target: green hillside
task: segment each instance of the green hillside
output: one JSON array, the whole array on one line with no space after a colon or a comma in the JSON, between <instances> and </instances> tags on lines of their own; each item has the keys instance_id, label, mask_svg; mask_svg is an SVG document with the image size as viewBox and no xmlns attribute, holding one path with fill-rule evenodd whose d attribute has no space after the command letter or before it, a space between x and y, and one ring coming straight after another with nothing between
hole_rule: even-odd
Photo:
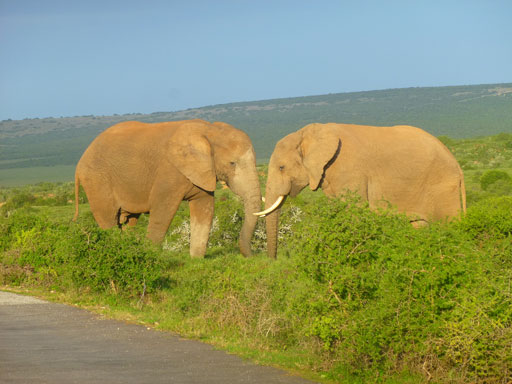
<instances>
[{"instance_id":1,"label":"green hillside","mask_svg":"<svg viewBox=\"0 0 512 384\"><path fill-rule=\"evenodd\" d=\"M338 122L377 125L409 124L421 127L437 136L444 135L455 138L467 138L497 134L501 132L512 132L512 83L501 84L399 89L335 94L224 104L176 112L160 112L149 114L134 114L107 116L91 116L13 120L0 121L0 170L24 168L39 166L74 165L93 138L106 128L121 121L134 120L153 122L198 118L213 121L226 121L247 132L252 138L258 158L263 161L269 158L277 140L311 122Z\"/></svg>"}]
</instances>

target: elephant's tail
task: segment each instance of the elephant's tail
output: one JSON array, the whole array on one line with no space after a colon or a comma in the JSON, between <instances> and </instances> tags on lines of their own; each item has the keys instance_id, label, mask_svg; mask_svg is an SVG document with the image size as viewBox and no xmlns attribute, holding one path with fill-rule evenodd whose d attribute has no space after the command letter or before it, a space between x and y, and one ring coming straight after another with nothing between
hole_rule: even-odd
<instances>
[{"instance_id":1,"label":"elephant's tail","mask_svg":"<svg viewBox=\"0 0 512 384\"><path fill-rule=\"evenodd\" d=\"M73 222L76 222L77 219L79 214L79 192L80 182L78 174L78 172L75 172L75 213L73 218Z\"/></svg>"},{"instance_id":2,"label":"elephant's tail","mask_svg":"<svg viewBox=\"0 0 512 384\"><path fill-rule=\"evenodd\" d=\"M466 212L466 192L464 179L464 175L462 169L458 168L460 169L460 190L462 206L462 210L465 215Z\"/></svg>"}]
</instances>

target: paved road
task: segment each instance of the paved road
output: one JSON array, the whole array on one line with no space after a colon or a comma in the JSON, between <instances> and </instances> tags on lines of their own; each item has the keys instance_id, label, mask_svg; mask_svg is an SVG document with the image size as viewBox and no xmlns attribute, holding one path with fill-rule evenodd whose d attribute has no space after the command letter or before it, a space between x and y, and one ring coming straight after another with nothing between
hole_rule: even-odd
<instances>
[{"instance_id":1,"label":"paved road","mask_svg":"<svg viewBox=\"0 0 512 384\"><path fill-rule=\"evenodd\" d=\"M140 384L144 383L201 384L257 383L306 384L311 382L288 374L278 369L258 366L231 355L215 350L211 346L195 341L185 340L173 335L149 329L143 326L103 319L99 316L78 308L47 302L33 298L0 291L0 384L40 383L59 384L107 383Z\"/></svg>"}]
</instances>

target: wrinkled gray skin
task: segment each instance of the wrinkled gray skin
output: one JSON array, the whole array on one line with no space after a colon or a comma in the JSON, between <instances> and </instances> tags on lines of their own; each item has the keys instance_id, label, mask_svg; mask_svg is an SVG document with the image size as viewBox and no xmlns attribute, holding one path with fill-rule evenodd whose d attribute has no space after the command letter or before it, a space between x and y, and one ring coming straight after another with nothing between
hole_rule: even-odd
<instances>
[{"instance_id":1,"label":"wrinkled gray skin","mask_svg":"<svg viewBox=\"0 0 512 384\"><path fill-rule=\"evenodd\" d=\"M329 123L325 124L311 124L283 138L277 143L269 163L265 207L269 208L280 196L295 196L308 185L313 190L321 188L326 195L336 197L348 190L356 192L373 208L385 207L390 203L399 211L407 214L415 226L432 221L456 217L466 210L466 196L462 171L455 158L439 140L421 129L409 126L379 127ZM267 241L268 255L275 258L277 250L277 237L280 208L266 215Z\"/></svg>"},{"instance_id":2,"label":"wrinkled gray skin","mask_svg":"<svg viewBox=\"0 0 512 384\"><path fill-rule=\"evenodd\" d=\"M250 138L243 132L225 123L210 123L200 120L183 121L148 124L139 122L124 122L111 127L99 135L85 151L76 168L75 181L76 204L75 221L78 215L78 190L80 183L86 192L93 215L101 228L109 228L121 224L135 225L140 214L149 212L148 238L157 243L162 241L182 199L189 202L191 226L190 254L194 257L204 257L214 214L214 192L217 181L224 181L234 193L240 196L244 202L245 217L239 240L241 253L248 257L251 253L250 243L258 219L252 214L261 208L261 196L254 151Z\"/></svg>"}]
</instances>

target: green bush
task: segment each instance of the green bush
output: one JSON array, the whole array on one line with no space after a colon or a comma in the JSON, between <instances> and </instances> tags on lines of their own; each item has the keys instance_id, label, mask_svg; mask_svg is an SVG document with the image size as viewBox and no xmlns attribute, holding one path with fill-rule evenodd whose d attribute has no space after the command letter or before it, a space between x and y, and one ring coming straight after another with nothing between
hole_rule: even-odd
<instances>
[{"instance_id":1,"label":"green bush","mask_svg":"<svg viewBox=\"0 0 512 384\"><path fill-rule=\"evenodd\" d=\"M244 218L244 213L243 204L240 198L229 191L222 191L216 195L215 206L215 213L209 239L208 246L221 248L236 252L238 245L238 241Z\"/></svg>"},{"instance_id":2,"label":"green bush","mask_svg":"<svg viewBox=\"0 0 512 384\"><path fill-rule=\"evenodd\" d=\"M7 216L9 212L22 207L26 207L32 205L36 200L35 196L29 192L25 191L14 194L9 198L7 200L4 205L0 206L0 214Z\"/></svg>"},{"instance_id":3,"label":"green bush","mask_svg":"<svg viewBox=\"0 0 512 384\"><path fill-rule=\"evenodd\" d=\"M500 141L505 142L507 143L512 141L512 134L503 132L491 137L496 141Z\"/></svg>"},{"instance_id":4,"label":"green bush","mask_svg":"<svg viewBox=\"0 0 512 384\"><path fill-rule=\"evenodd\" d=\"M143 238L141 239L136 232L121 232L117 228L108 231L102 230L98 227L84 228L79 225L75 225L70 228L67 246L67 262L72 264L72 271L71 275L74 286L79 287L87 287L96 291L119 293L130 296L139 295L156 287L161 275L163 268L158 249Z\"/></svg>"},{"instance_id":5,"label":"green bush","mask_svg":"<svg viewBox=\"0 0 512 384\"><path fill-rule=\"evenodd\" d=\"M511 295L504 279L497 283L489 283L489 272L497 267L481 253L463 228L471 232L471 218L463 224L434 224L426 228L413 229L405 217L384 212L372 212L363 204L349 198L343 201L326 199L308 207L305 213L308 218L297 225L293 243L301 271L322 287L323 295L310 298L301 308L309 323L309 333L317 338L338 363L338 370L360 376L399 371L402 366L434 376L439 372L448 371L471 380L496 380L505 378L503 369L512 356L507 346L510 341L512 316ZM465 340L460 339L463 331L468 331L471 325L480 324L477 330L468 333ZM509 214L510 210L501 206Z\"/></svg>"},{"instance_id":6,"label":"green bush","mask_svg":"<svg viewBox=\"0 0 512 384\"><path fill-rule=\"evenodd\" d=\"M135 231L122 232L117 229L106 231L100 229L91 219L72 225L55 223L44 217L36 216L25 210L18 210L10 216L7 224L3 224L5 231L1 245L4 251L1 262L5 266L25 268L29 271L24 280L25 284L40 283L58 289L70 288L118 294L129 297L140 295L157 287L161 279L163 263L159 256L160 252L156 247L149 243Z\"/></svg>"},{"instance_id":7,"label":"green bush","mask_svg":"<svg viewBox=\"0 0 512 384\"><path fill-rule=\"evenodd\" d=\"M493 197L482 200L469 207L465 216L459 224L462 230L474 237L482 237L493 240L510 236L512 233L512 197L508 196L503 196L499 197Z\"/></svg>"},{"instance_id":8,"label":"green bush","mask_svg":"<svg viewBox=\"0 0 512 384\"><path fill-rule=\"evenodd\" d=\"M509 186L509 190L512 189L512 179L508 173L504 171L496 170L491 170L484 172L480 179L480 182L482 190L486 191L492 186L498 182L502 182L501 188L506 187L504 186Z\"/></svg>"},{"instance_id":9,"label":"green bush","mask_svg":"<svg viewBox=\"0 0 512 384\"><path fill-rule=\"evenodd\" d=\"M45 182L33 185L29 185L18 188L0 188L0 202L6 203L0 207L0 216L7 216L16 209L29 206L65 206L74 203L75 198L74 191L74 183L51 183ZM80 188L79 195L79 200L80 204L87 203L87 198L83 189L84 188Z\"/></svg>"},{"instance_id":10,"label":"green bush","mask_svg":"<svg viewBox=\"0 0 512 384\"><path fill-rule=\"evenodd\" d=\"M456 141L456 140L448 136L444 135L440 136L438 138L442 143L448 147L455 145Z\"/></svg>"}]
</instances>

